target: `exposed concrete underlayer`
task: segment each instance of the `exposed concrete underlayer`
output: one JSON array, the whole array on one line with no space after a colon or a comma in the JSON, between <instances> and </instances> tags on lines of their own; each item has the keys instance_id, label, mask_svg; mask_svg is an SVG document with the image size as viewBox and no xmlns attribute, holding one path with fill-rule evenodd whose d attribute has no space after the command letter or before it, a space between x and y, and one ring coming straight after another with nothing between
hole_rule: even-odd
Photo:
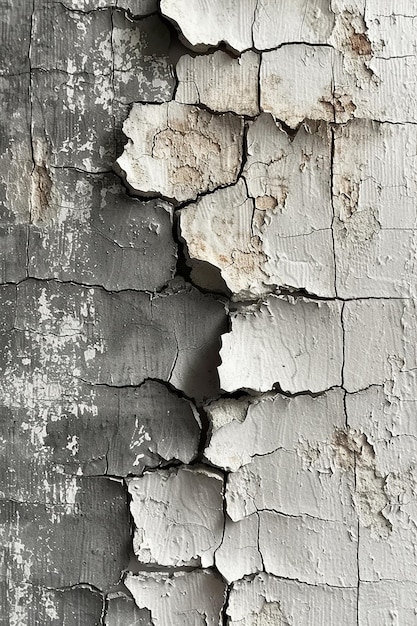
<instances>
[{"instance_id":1,"label":"exposed concrete underlayer","mask_svg":"<svg viewBox=\"0 0 417 626\"><path fill-rule=\"evenodd\" d=\"M417 134L415 7L410 0L211 0L6 0L1 9L3 47L0 64L1 139L0 162L0 368L1 408L0 626L243 626L414 625L416 612L415 554L417 542L417 403L416 244Z\"/></svg>"}]
</instances>

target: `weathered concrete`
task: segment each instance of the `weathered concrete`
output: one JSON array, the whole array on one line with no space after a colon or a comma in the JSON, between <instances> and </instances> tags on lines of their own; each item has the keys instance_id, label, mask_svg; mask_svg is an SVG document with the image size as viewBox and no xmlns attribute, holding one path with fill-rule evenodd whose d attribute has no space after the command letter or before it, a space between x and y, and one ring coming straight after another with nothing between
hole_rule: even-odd
<instances>
[{"instance_id":1,"label":"weathered concrete","mask_svg":"<svg viewBox=\"0 0 417 626\"><path fill-rule=\"evenodd\" d=\"M411 0L281 0L186 0L7 0L1 4L0 133L0 488L0 622L2 626L183 626L350 625L415 625L415 571L417 478L415 233L416 11Z\"/></svg>"}]
</instances>

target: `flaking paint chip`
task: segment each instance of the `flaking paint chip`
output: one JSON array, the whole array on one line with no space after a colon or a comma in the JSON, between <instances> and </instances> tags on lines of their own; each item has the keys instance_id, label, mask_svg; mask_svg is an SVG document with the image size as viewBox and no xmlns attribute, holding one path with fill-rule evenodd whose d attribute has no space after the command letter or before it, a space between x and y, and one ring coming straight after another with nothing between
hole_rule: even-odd
<instances>
[{"instance_id":1,"label":"flaking paint chip","mask_svg":"<svg viewBox=\"0 0 417 626\"><path fill-rule=\"evenodd\" d=\"M123 129L129 140L122 155L117 162L129 186L135 194L147 196L160 196L179 202L195 199L199 195L236 182L241 164L242 153L243 119L229 113L215 115L193 106L172 102L159 105L141 104L134 105Z\"/></svg>"},{"instance_id":2,"label":"flaking paint chip","mask_svg":"<svg viewBox=\"0 0 417 626\"><path fill-rule=\"evenodd\" d=\"M142 477L129 480L128 485L132 498L131 511L136 527L133 543L135 554L140 562L167 566L200 565L208 567L214 564L214 552L220 544L223 532L223 479L221 473L201 467L193 468L181 467L173 470L161 470L144 474Z\"/></svg>"}]
</instances>

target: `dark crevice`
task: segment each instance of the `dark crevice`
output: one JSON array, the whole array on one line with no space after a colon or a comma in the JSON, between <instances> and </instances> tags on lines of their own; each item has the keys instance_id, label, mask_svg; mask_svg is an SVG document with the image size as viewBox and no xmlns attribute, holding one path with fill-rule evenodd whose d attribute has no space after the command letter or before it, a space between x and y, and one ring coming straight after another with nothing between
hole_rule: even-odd
<instances>
[{"instance_id":1,"label":"dark crevice","mask_svg":"<svg viewBox=\"0 0 417 626\"><path fill-rule=\"evenodd\" d=\"M200 199L214 194L219 190L235 186L238 180L238 174L236 174L236 179L232 182L219 185L212 189L200 192L191 198L183 201L179 201L172 197L162 195L155 192L151 192L145 193L136 191L127 181L124 171L116 163L113 170L121 179L125 187L128 196L134 198L144 201L154 200L158 200L167 202L173 206L175 211L179 210L197 202Z\"/></svg>"},{"instance_id":2,"label":"dark crevice","mask_svg":"<svg viewBox=\"0 0 417 626\"><path fill-rule=\"evenodd\" d=\"M341 380L342 389L346 389L345 384L345 375L346 353L346 334L344 322L344 315L345 303L342 304L340 319L342 330L342 357ZM344 396L344 401L346 421L346 426L348 418L346 408L346 392Z\"/></svg>"},{"instance_id":3,"label":"dark crevice","mask_svg":"<svg viewBox=\"0 0 417 626\"><path fill-rule=\"evenodd\" d=\"M230 594L232 590L233 586L232 585L228 585L225 590L224 598L224 602L222 607L221 618L221 622L222 626L228 626L229 622L227 611L229 604Z\"/></svg>"},{"instance_id":4,"label":"dark crevice","mask_svg":"<svg viewBox=\"0 0 417 626\"><path fill-rule=\"evenodd\" d=\"M203 261L190 259L187 249L187 242L181 237L180 228L180 222L181 216L180 211L175 211L173 218L173 238L177 248L177 263L175 276L183 278L188 283L205 295L217 296L222 302L229 300L231 293L221 275L219 268ZM193 279L193 268L198 267L209 276L209 282L219 286L216 290L213 286L209 289L204 287Z\"/></svg>"},{"instance_id":5,"label":"dark crevice","mask_svg":"<svg viewBox=\"0 0 417 626\"><path fill-rule=\"evenodd\" d=\"M42 278L30 275L16 282L5 282L0 285L5 287L9 286L18 287L30 281L42 284L47 283L62 285L69 285L86 289L95 289L103 291L110 295L122 295L127 293L146 294L149 296L151 301L158 296L168 295L182 291L188 291L194 288L199 289L199 287L187 282L180 285L175 277L163 285L158 289L153 290L126 288L118 290L111 290L100 284L81 282L70 280L61 280L54 277Z\"/></svg>"},{"instance_id":6,"label":"dark crevice","mask_svg":"<svg viewBox=\"0 0 417 626\"><path fill-rule=\"evenodd\" d=\"M272 52L284 48L288 46L301 45L313 48L329 48L334 49L334 45L327 43L314 43L303 41L287 41L289 42L284 42L276 46L268 48L259 49L255 47L252 48L253 51L259 53L263 53Z\"/></svg>"},{"instance_id":7,"label":"dark crevice","mask_svg":"<svg viewBox=\"0 0 417 626\"><path fill-rule=\"evenodd\" d=\"M201 425L200 438L198 450L196 458L190 464L202 463L204 464L206 462L204 458L204 452L208 444L208 441L211 435L211 423L209 418L206 412L202 406L198 406L197 409L200 420Z\"/></svg>"},{"instance_id":8,"label":"dark crevice","mask_svg":"<svg viewBox=\"0 0 417 626\"><path fill-rule=\"evenodd\" d=\"M259 115L252 115L236 113L235 111L231 110L225 110L219 111L211 108L207 105L203 103L199 102L197 103L178 103L186 106L190 106L209 113L214 116L220 117L226 115L234 117L243 119L245 121L255 121Z\"/></svg>"},{"instance_id":9,"label":"dark crevice","mask_svg":"<svg viewBox=\"0 0 417 626\"><path fill-rule=\"evenodd\" d=\"M302 127L307 121L308 120L304 120L294 127L289 126L287 123L280 119L275 117L274 115L270 113L274 119L275 123L286 133L290 140L292 142L295 138Z\"/></svg>"},{"instance_id":10,"label":"dark crevice","mask_svg":"<svg viewBox=\"0 0 417 626\"><path fill-rule=\"evenodd\" d=\"M92 171L83 169L79 167L73 166L61 166L50 164L47 166L52 170L66 170L73 171L78 173L90 175L95 176L102 176L108 174L114 175L114 169L104 170L98 170Z\"/></svg>"},{"instance_id":11,"label":"dark crevice","mask_svg":"<svg viewBox=\"0 0 417 626\"><path fill-rule=\"evenodd\" d=\"M249 122L245 121L243 127L242 139L241 154L241 163L236 182L236 185L242 177L244 181L247 190L247 186L246 179L243 178L243 173L248 160L248 151L249 147L248 142Z\"/></svg>"},{"instance_id":12,"label":"dark crevice","mask_svg":"<svg viewBox=\"0 0 417 626\"><path fill-rule=\"evenodd\" d=\"M128 548L128 552L126 560L126 565L125 569L121 573L121 579L123 583L127 572L137 573L137 569L140 564L133 550L133 539L135 530L135 526L131 510L132 497L127 488L126 480L125 483L127 498L126 496L126 501L127 511L129 523L129 530L130 540ZM132 597L130 592L126 587L126 591L129 596Z\"/></svg>"},{"instance_id":13,"label":"dark crevice","mask_svg":"<svg viewBox=\"0 0 417 626\"><path fill-rule=\"evenodd\" d=\"M343 401L343 407L345 419L345 425L346 431L348 431L350 427L349 426L349 419L348 414L346 398L347 400L347 394L346 390L344 390Z\"/></svg>"},{"instance_id":14,"label":"dark crevice","mask_svg":"<svg viewBox=\"0 0 417 626\"><path fill-rule=\"evenodd\" d=\"M335 148L335 129L330 127L331 139L330 168L330 195L332 211L332 216L331 229L333 250L334 268L334 292L337 298L338 292L337 287L338 281L337 270L337 266L335 232L335 226L336 214L334 200L335 189L334 176Z\"/></svg>"},{"instance_id":15,"label":"dark crevice","mask_svg":"<svg viewBox=\"0 0 417 626\"><path fill-rule=\"evenodd\" d=\"M150 382L154 382L159 384L163 386L171 393L177 397L186 400L195 406L195 400L187 395L181 390L177 388L168 381L162 379L154 378L149 377L144 379L141 383L137 384L130 384L116 385L107 383L93 382L89 380L86 380L78 376L73 378L75 378L83 383L92 387L104 387L112 389L138 389Z\"/></svg>"},{"instance_id":16,"label":"dark crevice","mask_svg":"<svg viewBox=\"0 0 417 626\"><path fill-rule=\"evenodd\" d=\"M179 214L175 213L173 217L173 239L177 246L177 255L176 276L181 276L187 282L191 283L191 268L187 262L187 256L185 250L186 243L184 241L180 236Z\"/></svg>"},{"instance_id":17,"label":"dark crevice","mask_svg":"<svg viewBox=\"0 0 417 626\"><path fill-rule=\"evenodd\" d=\"M118 10L122 12L128 16L133 21L137 21L139 22L153 15L158 15L158 11L151 12L141 15L133 14L129 9L125 9L124 7L119 5L119 0L115 0L115 4L109 3L108 5L88 10L79 9L75 9L67 6L64 1L60 0L55 0L55 4L62 6L67 12L83 15L90 15L99 12Z\"/></svg>"},{"instance_id":18,"label":"dark crevice","mask_svg":"<svg viewBox=\"0 0 417 626\"><path fill-rule=\"evenodd\" d=\"M336 385L326 389L317 392L313 392L309 390L307 390L296 392L289 392L284 390L280 387L279 383L275 383L273 389L275 391L284 397L293 398L301 396L307 396L312 398L316 398L321 397L325 395L329 392L341 388Z\"/></svg>"}]
</instances>

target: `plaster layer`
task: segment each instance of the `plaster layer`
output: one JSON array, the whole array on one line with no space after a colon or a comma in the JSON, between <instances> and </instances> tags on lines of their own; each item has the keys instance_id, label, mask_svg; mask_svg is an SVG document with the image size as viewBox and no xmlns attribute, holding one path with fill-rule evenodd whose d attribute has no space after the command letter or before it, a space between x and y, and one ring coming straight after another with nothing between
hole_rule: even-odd
<instances>
[{"instance_id":1,"label":"plaster layer","mask_svg":"<svg viewBox=\"0 0 417 626\"><path fill-rule=\"evenodd\" d=\"M245 1L122 0L4 1L1 12L0 106L3 112L0 137L0 467L3 480L0 489L0 610L5 626L191 625L388 624L415 624L416 469L415 190L415 9L408 0L379 2L375 0Z\"/></svg>"},{"instance_id":2,"label":"plaster layer","mask_svg":"<svg viewBox=\"0 0 417 626\"><path fill-rule=\"evenodd\" d=\"M220 354L222 362L218 369L221 387L226 391L232 392L238 389L251 389L257 391L267 391L277 384L285 391L292 393L304 391L319 392L341 384L342 346L341 305L337 302L309 301L302 298L296 299L272 296L263 303L248 310L241 310L231 316L232 331L222 336L222 348ZM237 363L239 368L238 376L235 375Z\"/></svg>"},{"instance_id":3,"label":"plaster layer","mask_svg":"<svg viewBox=\"0 0 417 626\"><path fill-rule=\"evenodd\" d=\"M141 563L152 563L166 566L201 565L208 568L214 563L214 552L220 543L223 530L223 512L222 507L223 479L220 473L199 467L195 468L181 468L177 470L159 470L158 472L146 473L140 478L131 479L127 484L132 498L131 511L136 528L133 543L134 551ZM197 497L187 504L183 501L186 493L194 493Z\"/></svg>"},{"instance_id":4,"label":"plaster layer","mask_svg":"<svg viewBox=\"0 0 417 626\"><path fill-rule=\"evenodd\" d=\"M220 616L225 594L225 584L214 574L209 570L196 570L189 572L179 572L171 574L157 573L144 573L137 575L127 575L125 583L140 608L148 608L151 614L152 622L155 626L170 626L173 622L184 624L184 626L217 626L220 622ZM165 598L165 602L161 603L161 596Z\"/></svg>"},{"instance_id":5,"label":"plaster layer","mask_svg":"<svg viewBox=\"0 0 417 626\"><path fill-rule=\"evenodd\" d=\"M356 621L356 590L339 588L327 586L310 586L304 583L280 578L265 574L261 574L252 579L244 579L233 585L230 597L229 607L227 612L230 617L229 625L238 626L262 626L272 624L279 626L288 626L293 620L301 626L308 626L312 623L323 626L335 620L344 625L348 626ZM343 612L339 610L343 605Z\"/></svg>"},{"instance_id":6,"label":"plaster layer","mask_svg":"<svg viewBox=\"0 0 417 626\"><path fill-rule=\"evenodd\" d=\"M258 81L260 56L252 51L245 52L237 59L222 51L218 50L212 54L193 57L189 55L184 55L180 58L176 67L176 72L178 79L178 85L175 96L176 101L188 104L198 104L203 105L214 111L221 112L232 111L240 115L254 116L259 113L258 98ZM230 85L235 86L230 90Z\"/></svg>"},{"instance_id":7,"label":"plaster layer","mask_svg":"<svg viewBox=\"0 0 417 626\"><path fill-rule=\"evenodd\" d=\"M333 297L335 293L335 262L333 246L330 164L331 154L331 137L325 125L304 125L293 139L267 115L261 115L249 127L246 140L247 156L241 177L236 185L221 189L200 199L194 204L187 205L180 213L180 231L186 245L193 280L206 289L212 286L210 274L200 270L201 262L219 269L222 279L236 300L256 299L265 294L279 288L303 289L323 297Z\"/></svg>"},{"instance_id":8,"label":"plaster layer","mask_svg":"<svg viewBox=\"0 0 417 626\"><path fill-rule=\"evenodd\" d=\"M200 194L234 182L237 178L240 166L242 137L242 120L229 114L216 116L195 107L174 102L153 106L137 104L132 108L129 118L123 125L124 132L130 140L118 162L129 186L141 195L150 196L161 196L181 202L194 199Z\"/></svg>"}]
</instances>

